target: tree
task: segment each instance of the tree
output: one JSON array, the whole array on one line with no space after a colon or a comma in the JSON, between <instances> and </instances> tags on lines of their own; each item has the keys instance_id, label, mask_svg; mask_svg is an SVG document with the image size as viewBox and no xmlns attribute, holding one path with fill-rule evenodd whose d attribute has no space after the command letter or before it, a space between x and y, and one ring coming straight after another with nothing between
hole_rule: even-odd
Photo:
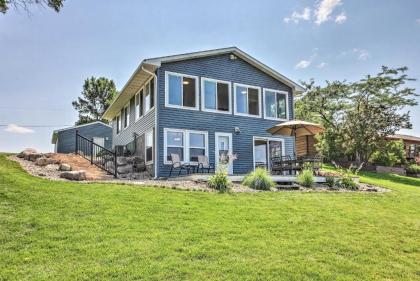
<instances>
[{"instance_id":1,"label":"tree","mask_svg":"<svg viewBox=\"0 0 420 281\"><path fill-rule=\"evenodd\" d=\"M63 6L63 2L66 0L0 0L0 12L4 14L8 11L9 7L15 7L16 9L21 8L25 10L29 10L29 6L35 4L41 5L42 6L46 4L49 7L53 9L58 13Z\"/></svg>"},{"instance_id":2,"label":"tree","mask_svg":"<svg viewBox=\"0 0 420 281\"><path fill-rule=\"evenodd\" d=\"M113 81L103 77L96 78L92 76L84 81L83 90L81 93L81 97L78 97L78 100L72 102L73 107L79 112L79 120L75 123L78 125L92 122L93 121L101 120L101 118L104 113L111 103L113 99L117 93L115 85ZM107 122L103 120L102 121Z\"/></svg>"},{"instance_id":3,"label":"tree","mask_svg":"<svg viewBox=\"0 0 420 281\"><path fill-rule=\"evenodd\" d=\"M381 72L373 76L369 75L359 81L350 83L343 81L327 82L325 87L315 86L313 81L305 84L307 91L298 98L296 113L299 118L310 121L319 122L326 128L326 132L319 138L319 147L326 157L333 159L337 159L343 156L348 156L362 162L367 162L372 153L381 149L385 144L385 137L393 134L400 129L411 127L409 111L404 113L406 107L418 105L415 99L417 95L414 89L406 86L407 82L415 80L406 76L407 67L393 69L383 66Z\"/></svg>"}]
</instances>

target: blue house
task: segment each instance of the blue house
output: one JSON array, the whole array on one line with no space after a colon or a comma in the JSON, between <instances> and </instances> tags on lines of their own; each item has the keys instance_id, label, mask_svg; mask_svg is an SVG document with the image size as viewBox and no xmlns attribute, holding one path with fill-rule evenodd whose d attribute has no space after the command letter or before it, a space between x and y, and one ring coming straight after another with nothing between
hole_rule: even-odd
<instances>
[{"instance_id":1,"label":"blue house","mask_svg":"<svg viewBox=\"0 0 420 281\"><path fill-rule=\"evenodd\" d=\"M91 140L95 143L103 147L110 149L112 148L112 130L111 126L100 121L96 121L90 123L61 129L53 131L52 138L52 144L54 144L54 152L59 153L74 153L76 145L76 130L80 134L87 138Z\"/></svg>"},{"instance_id":2,"label":"blue house","mask_svg":"<svg viewBox=\"0 0 420 281\"><path fill-rule=\"evenodd\" d=\"M242 174L250 172L257 166L270 167L269 159L274 155L293 155L295 150L295 138L290 136L274 136L266 131L275 124L294 119L293 102L294 93L304 91L304 88L235 47L226 48L143 60L105 113L103 118L109 120L112 125L112 147L128 145L136 138L137 146L136 153L142 157L153 177L167 177L171 167L171 153L177 153L183 162L192 163L197 160L197 155L207 155L211 164L218 165L219 155L226 153L236 154L237 158L229 168L231 174Z\"/></svg>"}]
</instances>

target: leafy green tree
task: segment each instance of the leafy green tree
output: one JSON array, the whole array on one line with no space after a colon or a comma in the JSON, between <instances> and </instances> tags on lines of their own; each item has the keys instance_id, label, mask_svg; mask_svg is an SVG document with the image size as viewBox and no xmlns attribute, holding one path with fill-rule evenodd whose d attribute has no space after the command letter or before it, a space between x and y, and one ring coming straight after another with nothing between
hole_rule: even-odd
<instances>
[{"instance_id":1,"label":"leafy green tree","mask_svg":"<svg viewBox=\"0 0 420 281\"><path fill-rule=\"evenodd\" d=\"M51 8L55 10L58 13L63 6L63 4L64 0L0 0L0 12L2 13L6 13L10 7L15 7L13 8L19 9L20 8L25 10L29 10L29 6L35 4L41 5L46 5Z\"/></svg>"},{"instance_id":2,"label":"leafy green tree","mask_svg":"<svg viewBox=\"0 0 420 281\"><path fill-rule=\"evenodd\" d=\"M396 141L388 141L382 142L382 145L378 146L377 150L376 150L370 155L369 162L376 165L389 166L399 166L406 163L404 144L402 140Z\"/></svg>"},{"instance_id":3,"label":"leafy green tree","mask_svg":"<svg viewBox=\"0 0 420 281\"><path fill-rule=\"evenodd\" d=\"M84 81L83 90L81 93L81 97L78 97L78 100L72 102L73 107L79 112L79 120L75 123L78 125L88 123L95 121L100 120L102 116L111 103L113 99L117 94L116 88L114 82L104 77L96 78L92 76Z\"/></svg>"},{"instance_id":4,"label":"leafy green tree","mask_svg":"<svg viewBox=\"0 0 420 281\"><path fill-rule=\"evenodd\" d=\"M315 86L313 81L305 84L307 91L301 95L296 103L296 114L298 118L321 123L327 131L320 137L318 146L325 156L333 160L344 156L348 156L363 162L367 162L373 152L378 150L383 145L385 137L393 134L400 129L411 127L409 111L405 112L406 107L417 105L415 89L406 86L406 82L414 81L406 75L407 67L392 69L384 66L376 76L369 75L359 81L350 83L346 81L327 82L326 87Z\"/></svg>"}]
</instances>

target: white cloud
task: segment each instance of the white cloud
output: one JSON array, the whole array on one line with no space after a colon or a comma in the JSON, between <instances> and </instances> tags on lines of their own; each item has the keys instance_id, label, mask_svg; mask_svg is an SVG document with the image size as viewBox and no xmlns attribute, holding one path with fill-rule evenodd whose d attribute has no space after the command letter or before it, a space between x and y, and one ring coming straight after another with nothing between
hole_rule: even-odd
<instances>
[{"instance_id":1,"label":"white cloud","mask_svg":"<svg viewBox=\"0 0 420 281\"><path fill-rule=\"evenodd\" d=\"M332 12L333 12L336 7L342 4L341 0L322 0L317 7L315 11L315 15L316 19L315 22L318 26L324 22L328 21L331 17Z\"/></svg>"},{"instance_id":2,"label":"white cloud","mask_svg":"<svg viewBox=\"0 0 420 281\"><path fill-rule=\"evenodd\" d=\"M15 124L9 124L5 129L6 132L21 134L34 133L34 130L33 130L29 128L22 127Z\"/></svg>"},{"instance_id":3,"label":"white cloud","mask_svg":"<svg viewBox=\"0 0 420 281\"><path fill-rule=\"evenodd\" d=\"M290 17L288 17L284 18L284 22L288 23L291 21L292 21L297 24L301 20L307 21L310 20L311 9L309 7L305 7L301 13L294 11Z\"/></svg>"},{"instance_id":4,"label":"white cloud","mask_svg":"<svg viewBox=\"0 0 420 281\"><path fill-rule=\"evenodd\" d=\"M353 51L355 53L358 55L358 59L364 61L370 58L370 54L367 50L363 49L354 48Z\"/></svg>"},{"instance_id":5,"label":"white cloud","mask_svg":"<svg viewBox=\"0 0 420 281\"><path fill-rule=\"evenodd\" d=\"M335 21L336 23L340 24L344 23L347 19L347 17L345 13L346 12L344 12L340 13L340 14L336 16Z\"/></svg>"},{"instance_id":6,"label":"white cloud","mask_svg":"<svg viewBox=\"0 0 420 281\"><path fill-rule=\"evenodd\" d=\"M322 62L318 64L317 67L318 68L322 69L323 68L328 65L326 64L328 63Z\"/></svg>"},{"instance_id":7,"label":"white cloud","mask_svg":"<svg viewBox=\"0 0 420 281\"><path fill-rule=\"evenodd\" d=\"M295 69L304 69L310 66L311 62L312 61L306 60L302 60L300 61L295 65Z\"/></svg>"}]
</instances>

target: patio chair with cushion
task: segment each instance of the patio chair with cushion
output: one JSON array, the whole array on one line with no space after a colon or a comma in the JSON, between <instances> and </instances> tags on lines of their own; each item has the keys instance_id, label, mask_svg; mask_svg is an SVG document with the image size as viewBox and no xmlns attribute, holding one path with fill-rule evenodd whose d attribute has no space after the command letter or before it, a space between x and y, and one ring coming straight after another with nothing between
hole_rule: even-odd
<instances>
[{"instance_id":1,"label":"patio chair with cushion","mask_svg":"<svg viewBox=\"0 0 420 281\"><path fill-rule=\"evenodd\" d=\"M212 169L214 172L214 165L210 163L208 157L204 155L200 155L196 158L198 158L198 162L197 173L200 168L201 168L201 171L207 170L207 174L208 172L209 174Z\"/></svg>"},{"instance_id":2,"label":"patio chair with cushion","mask_svg":"<svg viewBox=\"0 0 420 281\"><path fill-rule=\"evenodd\" d=\"M190 168L189 164L182 164L179 156L180 155L171 153L171 168L170 170L169 177L171 177L172 171L175 169L179 169L178 177L180 175L181 175L182 170L188 171L187 172L188 175L189 173Z\"/></svg>"}]
</instances>

